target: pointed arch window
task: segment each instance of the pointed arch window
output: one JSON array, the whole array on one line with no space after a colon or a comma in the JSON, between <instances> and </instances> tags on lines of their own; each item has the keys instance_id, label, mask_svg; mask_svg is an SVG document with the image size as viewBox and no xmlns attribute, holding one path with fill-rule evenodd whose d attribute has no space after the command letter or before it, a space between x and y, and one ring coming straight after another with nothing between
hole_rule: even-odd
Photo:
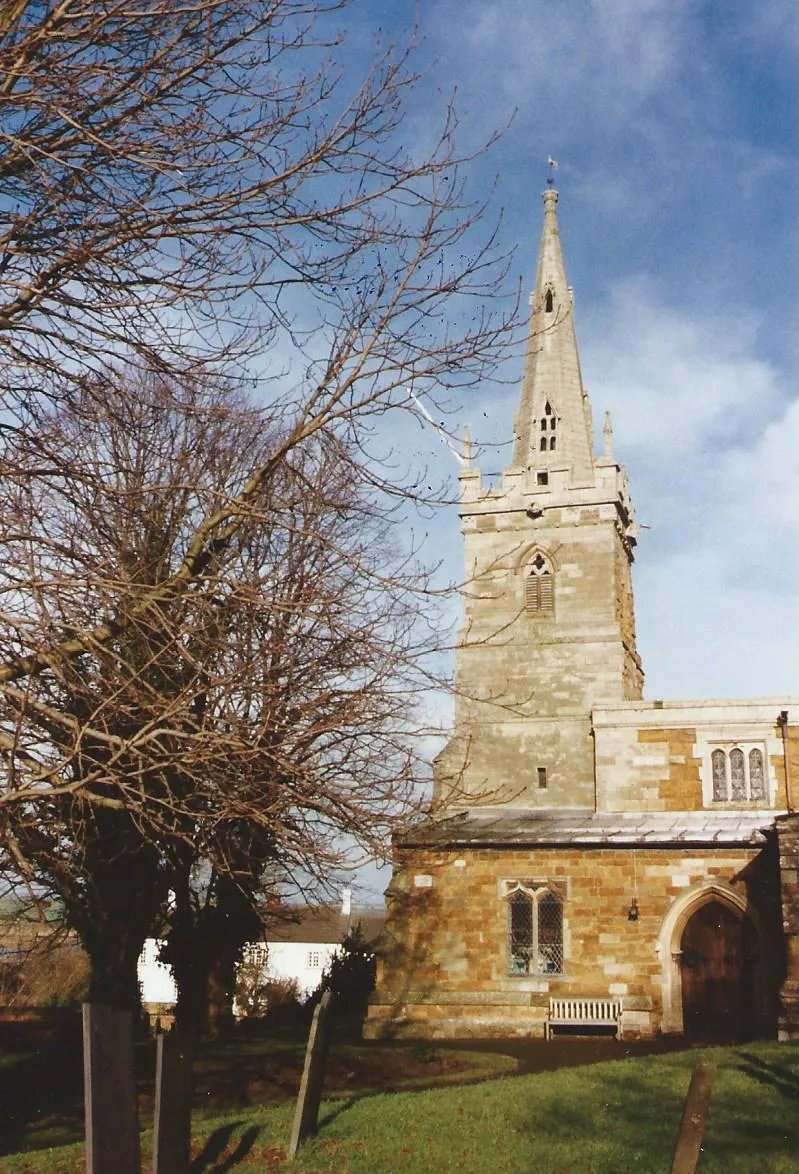
<instances>
[{"instance_id":1,"label":"pointed arch window","mask_svg":"<svg viewBox=\"0 0 799 1174\"><path fill-rule=\"evenodd\" d=\"M514 976L562 974L564 969L563 904L562 896L555 889L557 883L512 881L504 883L508 912L508 940L509 974Z\"/></svg>"},{"instance_id":2,"label":"pointed arch window","mask_svg":"<svg viewBox=\"0 0 799 1174\"><path fill-rule=\"evenodd\" d=\"M554 615L554 576L550 562L539 552L533 560L525 579L525 607L528 614L547 617Z\"/></svg>"},{"instance_id":3,"label":"pointed arch window","mask_svg":"<svg viewBox=\"0 0 799 1174\"><path fill-rule=\"evenodd\" d=\"M550 287L546 292L544 300L544 311L548 314L552 313L554 308L554 302L552 289Z\"/></svg>"}]
</instances>

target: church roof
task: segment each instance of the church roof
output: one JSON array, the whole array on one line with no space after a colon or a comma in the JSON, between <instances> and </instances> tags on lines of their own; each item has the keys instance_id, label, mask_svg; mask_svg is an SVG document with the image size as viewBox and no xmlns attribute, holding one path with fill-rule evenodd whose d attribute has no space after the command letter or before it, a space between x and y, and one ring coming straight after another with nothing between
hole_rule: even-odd
<instances>
[{"instance_id":1,"label":"church roof","mask_svg":"<svg viewBox=\"0 0 799 1174\"><path fill-rule=\"evenodd\" d=\"M589 811L562 812L514 808L475 808L444 819L430 820L406 831L398 839L399 846L475 847L528 845L538 847L572 846L576 845L602 847L689 845L758 845L764 843L766 830L773 825L777 812L738 810L709 810L678 812L638 812L600 813Z\"/></svg>"},{"instance_id":2,"label":"church roof","mask_svg":"<svg viewBox=\"0 0 799 1174\"><path fill-rule=\"evenodd\" d=\"M385 920L385 908L373 906L354 906L349 914L343 913L339 904L317 904L313 905L282 905L268 925L265 935L266 939L278 942L296 942L314 944L339 944L351 932L359 928L365 942L373 942L382 931Z\"/></svg>"}]
</instances>

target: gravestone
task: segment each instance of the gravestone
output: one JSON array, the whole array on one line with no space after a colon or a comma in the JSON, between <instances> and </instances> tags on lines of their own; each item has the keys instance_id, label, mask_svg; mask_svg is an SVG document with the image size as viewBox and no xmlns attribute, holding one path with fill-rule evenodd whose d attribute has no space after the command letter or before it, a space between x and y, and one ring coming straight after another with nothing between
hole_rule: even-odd
<instances>
[{"instance_id":1,"label":"gravestone","mask_svg":"<svg viewBox=\"0 0 799 1174\"><path fill-rule=\"evenodd\" d=\"M331 1021L331 993L328 989L323 995L314 1012L306 1052L304 1066L289 1147L289 1157L293 1157L304 1140L316 1130L317 1121L329 1045Z\"/></svg>"},{"instance_id":2,"label":"gravestone","mask_svg":"<svg viewBox=\"0 0 799 1174\"><path fill-rule=\"evenodd\" d=\"M672 1165L671 1174L694 1174L699 1158L715 1075L715 1064L699 1060L695 1066L684 1107Z\"/></svg>"},{"instance_id":3,"label":"gravestone","mask_svg":"<svg viewBox=\"0 0 799 1174\"><path fill-rule=\"evenodd\" d=\"M130 1011L94 1004L83 1004L84 1094L85 1106L86 1174L140 1174L138 1112L132 1038L132 1015Z\"/></svg>"},{"instance_id":4,"label":"gravestone","mask_svg":"<svg viewBox=\"0 0 799 1174\"><path fill-rule=\"evenodd\" d=\"M193 1049L191 1041L176 1032L168 1035L158 1034L156 1042L156 1070L152 1174L188 1174L190 1166L192 1075Z\"/></svg>"}]
</instances>

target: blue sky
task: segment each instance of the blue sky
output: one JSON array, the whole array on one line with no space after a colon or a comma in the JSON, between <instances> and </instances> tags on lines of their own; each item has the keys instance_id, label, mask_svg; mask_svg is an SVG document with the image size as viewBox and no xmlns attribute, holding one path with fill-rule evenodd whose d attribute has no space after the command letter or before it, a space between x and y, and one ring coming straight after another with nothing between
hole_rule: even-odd
<instances>
[{"instance_id":1,"label":"blue sky","mask_svg":"<svg viewBox=\"0 0 799 1174\"><path fill-rule=\"evenodd\" d=\"M642 532L634 571L639 645L646 673L646 698L785 697L799 694L796 589L799 542L799 408L796 397L796 35L794 7L788 0L716 0L422 0L421 4L364 0L349 10L351 61L368 52L371 32L402 36L418 17L419 56L425 70L407 126L419 136L454 89L463 139L475 143L514 116L501 143L473 169L476 187L496 176L507 244L518 246L511 275L529 290L534 277L548 154L558 159L559 216L568 273L576 295L576 321L584 378L593 406L597 436L605 409L613 413L616 456L627 465ZM485 444L509 440L518 387L514 383L470 394L458 415ZM456 511L448 509L430 525L430 547L444 556L453 580L462 572ZM418 428L415 456L443 469L455 465L435 436ZM487 448L479 463L487 471L508 464L507 450Z\"/></svg>"}]
</instances>

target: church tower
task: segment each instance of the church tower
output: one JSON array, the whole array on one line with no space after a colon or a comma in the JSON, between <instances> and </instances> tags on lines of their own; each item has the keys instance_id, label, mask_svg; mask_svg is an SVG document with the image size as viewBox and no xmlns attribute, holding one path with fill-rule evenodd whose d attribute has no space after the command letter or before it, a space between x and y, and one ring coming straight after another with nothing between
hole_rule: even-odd
<instances>
[{"instance_id":1,"label":"church tower","mask_svg":"<svg viewBox=\"0 0 799 1174\"><path fill-rule=\"evenodd\" d=\"M527 351L519 408L515 416L512 461L496 486L487 487L469 457L461 472L461 519L465 553L464 624L459 636L454 736L436 760L436 797L448 808L502 804L519 807L595 809L594 758L590 716L594 707L642 698L643 673L636 649L631 567L637 530L625 472L613 455L610 421L606 416L601 457L594 454L590 403L582 381L574 323L574 296L567 282L557 219L558 192L549 187L543 194L544 220L534 292L531 296Z\"/></svg>"},{"instance_id":2,"label":"church tower","mask_svg":"<svg viewBox=\"0 0 799 1174\"><path fill-rule=\"evenodd\" d=\"M465 554L464 616L456 660L457 695L453 736L433 765L437 807L396 835L384 943L364 1034L369 1038L549 1037L558 1029L612 1028L620 1039L676 1033L704 1040L747 1039L778 1032L786 1039L799 1037L799 923L796 917L799 750L793 735L799 699L642 701L643 674L636 648L631 572L636 530L625 472L614 457L610 421L605 422L601 456L593 450L590 404L582 383L573 315L557 224L558 192L546 190L540 254L531 305L527 351L510 465L493 486L468 459L461 471L460 512Z\"/></svg>"}]
</instances>

